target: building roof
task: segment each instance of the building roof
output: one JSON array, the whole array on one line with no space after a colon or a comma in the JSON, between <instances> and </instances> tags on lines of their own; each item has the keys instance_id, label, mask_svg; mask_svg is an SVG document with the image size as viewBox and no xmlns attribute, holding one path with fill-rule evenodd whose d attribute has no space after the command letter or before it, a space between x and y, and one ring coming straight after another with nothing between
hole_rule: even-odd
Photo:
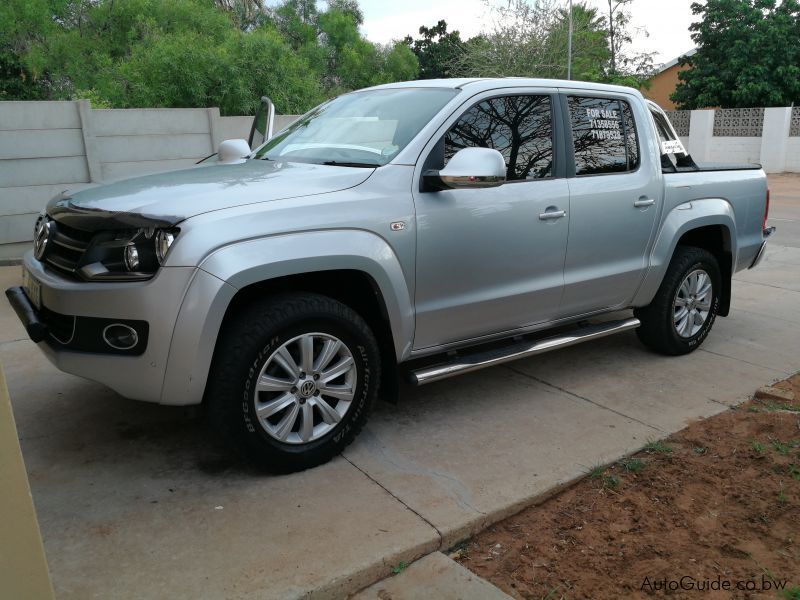
<instances>
[{"instance_id":1,"label":"building roof","mask_svg":"<svg viewBox=\"0 0 800 600\"><path fill-rule=\"evenodd\" d=\"M663 72L672 67L678 64L681 58L693 56L697 51L696 47L663 64L658 68L657 68L655 73L656 75Z\"/></svg>"}]
</instances>

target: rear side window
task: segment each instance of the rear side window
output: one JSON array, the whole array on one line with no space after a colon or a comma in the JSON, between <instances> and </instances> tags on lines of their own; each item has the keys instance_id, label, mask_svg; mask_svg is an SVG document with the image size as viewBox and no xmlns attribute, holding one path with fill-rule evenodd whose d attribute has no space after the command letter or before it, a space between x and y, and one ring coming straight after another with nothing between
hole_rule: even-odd
<instances>
[{"instance_id":1,"label":"rear side window","mask_svg":"<svg viewBox=\"0 0 800 600\"><path fill-rule=\"evenodd\" d=\"M591 175L631 171L639 167L640 153L635 124L631 108L627 102L615 99L569 96L568 101L571 123L576 175Z\"/></svg>"},{"instance_id":2,"label":"rear side window","mask_svg":"<svg viewBox=\"0 0 800 600\"><path fill-rule=\"evenodd\" d=\"M537 179L553 176L552 110L550 97L537 95L515 95L484 100L467 110L445 136L445 164L459 150L469 147L484 147L496 149L503 155L506 164L508 181Z\"/></svg>"}]
</instances>

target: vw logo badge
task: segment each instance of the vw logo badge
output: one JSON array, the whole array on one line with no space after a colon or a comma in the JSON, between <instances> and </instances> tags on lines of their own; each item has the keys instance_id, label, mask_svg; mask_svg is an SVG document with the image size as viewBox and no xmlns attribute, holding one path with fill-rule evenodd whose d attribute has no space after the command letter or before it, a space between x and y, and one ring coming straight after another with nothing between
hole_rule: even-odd
<instances>
[{"instance_id":1,"label":"vw logo badge","mask_svg":"<svg viewBox=\"0 0 800 600\"><path fill-rule=\"evenodd\" d=\"M46 252L49 239L51 232L51 228L52 222L46 217L39 219L36 225L34 235L34 255L37 260L41 260L44 256Z\"/></svg>"},{"instance_id":2,"label":"vw logo badge","mask_svg":"<svg viewBox=\"0 0 800 600\"><path fill-rule=\"evenodd\" d=\"M316 384L311 380L307 380L301 385L300 389L300 393L303 397L307 398L314 394L316 390Z\"/></svg>"}]
</instances>

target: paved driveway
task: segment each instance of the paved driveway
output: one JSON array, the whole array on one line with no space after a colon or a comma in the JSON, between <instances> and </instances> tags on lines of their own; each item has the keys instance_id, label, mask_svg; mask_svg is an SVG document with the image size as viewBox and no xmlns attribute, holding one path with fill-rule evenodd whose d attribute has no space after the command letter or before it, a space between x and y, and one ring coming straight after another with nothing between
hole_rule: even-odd
<instances>
[{"instance_id":1,"label":"paved driveway","mask_svg":"<svg viewBox=\"0 0 800 600\"><path fill-rule=\"evenodd\" d=\"M320 468L289 476L262 476L235 463L182 410L127 401L99 385L57 372L28 340L6 303L0 303L0 359L4 364L54 584L59 598L232 598L256 595L260 598L340 597L389 573L392 565L447 547L575 479L593 465L607 462L684 426L690 420L712 415L747 397L756 387L800 370L800 177L773 178L773 223L781 229L760 268L736 275L732 316L718 321L702 349L686 357L667 358L649 353L629 333L403 392L398 406L380 403L367 429L343 456ZM18 266L0 269L2 287L17 283Z\"/></svg>"}]
</instances>

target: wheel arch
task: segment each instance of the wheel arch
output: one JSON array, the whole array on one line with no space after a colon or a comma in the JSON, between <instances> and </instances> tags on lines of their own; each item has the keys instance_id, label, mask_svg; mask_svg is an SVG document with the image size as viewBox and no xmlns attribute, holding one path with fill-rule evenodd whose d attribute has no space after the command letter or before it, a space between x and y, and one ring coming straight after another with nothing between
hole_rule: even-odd
<instances>
[{"instance_id":1,"label":"wheel arch","mask_svg":"<svg viewBox=\"0 0 800 600\"><path fill-rule=\"evenodd\" d=\"M735 219L732 206L725 199L703 199L690 202L675 207L666 217L650 255L650 268L634 299L633 306L644 306L650 303L658 290L672 258L678 246L695 246L705 249L715 256L720 266L722 285L719 316L728 316L730 306L732 269L736 262L737 241Z\"/></svg>"},{"instance_id":2,"label":"wheel arch","mask_svg":"<svg viewBox=\"0 0 800 600\"><path fill-rule=\"evenodd\" d=\"M337 231L290 234L242 242L220 249L203 261L199 270L208 289L199 291L193 299L190 288L180 312L176 326L162 392L162 402L168 404L197 404L202 400L219 333L232 312L253 298L292 291L317 293L331 297L351 307L367 321L379 342L381 353L391 359L382 362L392 368L409 353L413 339L413 310L410 293L400 261L385 241L375 234L359 230Z\"/></svg>"},{"instance_id":3,"label":"wheel arch","mask_svg":"<svg viewBox=\"0 0 800 600\"><path fill-rule=\"evenodd\" d=\"M719 265L721 278L720 305L717 315L725 317L729 314L731 298L731 289L733 258L730 237L730 230L722 224L705 225L686 231L677 242L676 246L690 246L702 248L713 254Z\"/></svg>"},{"instance_id":4,"label":"wheel arch","mask_svg":"<svg viewBox=\"0 0 800 600\"><path fill-rule=\"evenodd\" d=\"M260 298L267 296L297 292L314 293L330 297L350 307L366 321L377 338L382 354L388 352L396 364L397 353L385 299L379 285L371 275L363 270L351 269L330 269L332 270L311 271L282 276L255 282L238 290L229 303L219 329L224 328L228 320L241 308Z\"/></svg>"}]
</instances>

